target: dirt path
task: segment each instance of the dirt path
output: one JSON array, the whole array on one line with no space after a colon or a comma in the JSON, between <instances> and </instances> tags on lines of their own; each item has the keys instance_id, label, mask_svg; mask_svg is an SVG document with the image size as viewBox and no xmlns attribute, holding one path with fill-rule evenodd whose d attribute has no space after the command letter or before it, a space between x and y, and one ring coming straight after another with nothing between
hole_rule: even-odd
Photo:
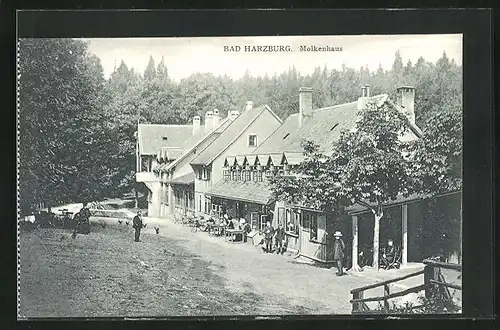
<instances>
[{"instance_id":1,"label":"dirt path","mask_svg":"<svg viewBox=\"0 0 500 330\"><path fill-rule=\"evenodd\" d=\"M188 228L167 222L160 224L160 235L155 235L151 222L141 236L142 242L133 243L133 230L124 224L107 225L105 229L98 225L93 225L91 235L80 235L73 241L70 231L47 229L21 234L21 271L20 284L21 316L29 317L166 316L261 315L350 313L349 292L351 288L368 284L373 281L352 276L335 277L330 270L295 263L292 257L265 254L250 244L234 245L200 232L192 233Z\"/></svg>"}]
</instances>

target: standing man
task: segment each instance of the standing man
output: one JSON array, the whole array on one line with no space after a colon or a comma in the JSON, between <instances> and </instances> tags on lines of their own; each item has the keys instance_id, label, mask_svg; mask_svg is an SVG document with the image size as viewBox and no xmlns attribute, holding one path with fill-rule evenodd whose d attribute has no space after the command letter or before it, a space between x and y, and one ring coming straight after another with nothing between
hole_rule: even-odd
<instances>
[{"instance_id":1,"label":"standing man","mask_svg":"<svg viewBox=\"0 0 500 330\"><path fill-rule=\"evenodd\" d=\"M274 229L271 225L269 221L267 221L266 226L264 229L264 233L266 245L266 251L267 253L271 253L272 251L272 241L274 234Z\"/></svg>"},{"instance_id":2,"label":"standing man","mask_svg":"<svg viewBox=\"0 0 500 330\"><path fill-rule=\"evenodd\" d=\"M334 233L335 240L334 245L334 259L336 262L337 268L338 270L336 274L337 276L341 276L344 275L342 262L345 256L345 245L341 238L342 234L339 230Z\"/></svg>"},{"instance_id":3,"label":"standing man","mask_svg":"<svg viewBox=\"0 0 500 330\"><path fill-rule=\"evenodd\" d=\"M133 227L135 230L135 242L139 242L140 234L140 232L142 228L142 221L141 210L137 211L137 215L133 218Z\"/></svg>"},{"instance_id":4,"label":"standing man","mask_svg":"<svg viewBox=\"0 0 500 330\"><path fill-rule=\"evenodd\" d=\"M81 223L80 230L81 230L83 234L89 234L90 232L90 218L91 214L86 202L83 203L83 207L80 211L80 219Z\"/></svg>"},{"instance_id":5,"label":"standing man","mask_svg":"<svg viewBox=\"0 0 500 330\"><path fill-rule=\"evenodd\" d=\"M283 242L285 238L285 231L282 223L280 223L277 230L276 231L275 238L276 252L277 254L285 252L283 250Z\"/></svg>"}]
</instances>

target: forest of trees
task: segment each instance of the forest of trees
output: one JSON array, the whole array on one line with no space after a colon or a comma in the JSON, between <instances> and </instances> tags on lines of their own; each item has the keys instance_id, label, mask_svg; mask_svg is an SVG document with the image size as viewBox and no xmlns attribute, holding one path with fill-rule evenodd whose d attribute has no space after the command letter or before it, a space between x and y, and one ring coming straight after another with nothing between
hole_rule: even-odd
<instances>
[{"instance_id":1,"label":"forest of trees","mask_svg":"<svg viewBox=\"0 0 500 330\"><path fill-rule=\"evenodd\" d=\"M70 39L25 39L19 41L19 88L20 160L19 164L21 209L26 213L42 202L46 205L85 200L98 200L104 197L118 196L135 188L135 133L138 123L184 124L190 122L194 115L203 115L208 110L219 109L224 117L228 111L243 109L246 101L251 100L256 105L267 104L283 119L298 111L298 91L301 86L313 87L314 108L354 101L360 96L362 85L369 84L373 95L387 92L393 97L397 86L410 84L416 88L416 123L425 131L434 125L436 116L452 112L462 112L462 68L444 54L435 64L420 57L416 63L405 62L397 51L391 70L370 71L367 67L334 69L318 66L312 74L302 75L293 66L287 71L273 76L255 77L248 71L239 79L207 73L197 73L177 82L170 79L167 64L162 60L156 64L151 56L145 72L137 72L121 61L109 78L105 80L100 60L94 55L89 53L85 41Z\"/></svg>"}]
</instances>

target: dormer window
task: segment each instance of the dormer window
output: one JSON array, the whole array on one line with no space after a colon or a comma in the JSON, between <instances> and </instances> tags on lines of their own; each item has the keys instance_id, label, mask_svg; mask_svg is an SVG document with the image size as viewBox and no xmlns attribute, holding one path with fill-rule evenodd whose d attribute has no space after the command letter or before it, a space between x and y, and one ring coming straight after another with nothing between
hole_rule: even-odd
<instances>
[{"instance_id":1,"label":"dormer window","mask_svg":"<svg viewBox=\"0 0 500 330\"><path fill-rule=\"evenodd\" d=\"M252 147L256 147L258 142L257 139L257 135L255 134L250 134L248 138L248 146Z\"/></svg>"},{"instance_id":2,"label":"dormer window","mask_svg":"<svg viewBox=\"0 0 500 330\"><path fill-rule=\"evenodd\" d=\"M210 180L210 169L207 167L203 167L202 174L202 180L206 180L206 181Z\"/></svg>"}]
</instances>

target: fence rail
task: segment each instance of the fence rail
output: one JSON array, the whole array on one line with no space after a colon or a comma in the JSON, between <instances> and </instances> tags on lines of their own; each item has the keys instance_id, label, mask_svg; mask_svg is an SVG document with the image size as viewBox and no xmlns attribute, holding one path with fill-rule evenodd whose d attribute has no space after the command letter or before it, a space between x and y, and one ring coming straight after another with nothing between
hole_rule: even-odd
<instances>
[{"instance_id":1,"label":"fence rail","mask_svg":"<svg viewBox=\"0 0 500 330\"><path fill-rule=\"evenodd\" d=\"M411 293L416 293L425 290L425 296L429 298L432 294L432 288L438 288L442 298L450 302L452 298L447 288L458 290L462 290L461 286L453 284L447 283L440 269L449 269L461 272L461 265L444 263L432 260L423 260L425 266L423 270L405 275L400 277L351 290L352 298L350 302L352 305L352 314L371 314L377 311L369 309L365 302L383 302L385 311L389 311L389 299L405 296ZM424 274L424 283L395 293L390 293L389 284L399 282L406 279ZM371 289L377 288L382 286L384 290L384 295L382 296L364 298L364 291Z\"/></svg>"}]
</instances>

